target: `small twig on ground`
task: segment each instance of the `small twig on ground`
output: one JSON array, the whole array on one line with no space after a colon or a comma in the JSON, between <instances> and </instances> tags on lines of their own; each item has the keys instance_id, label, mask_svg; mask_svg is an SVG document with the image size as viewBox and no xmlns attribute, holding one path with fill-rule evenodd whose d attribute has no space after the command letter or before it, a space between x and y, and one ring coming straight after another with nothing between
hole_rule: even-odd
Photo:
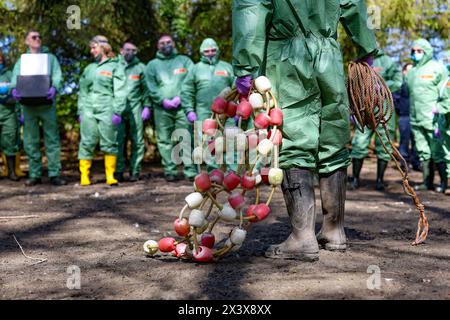
<instances>
[{"instance_id":1,"label":"small twig on ground","mask_svg":"<svg viewBox=\"0 0 450 320\"><path fill-rule=\"evenodd\" d=\"M22 247L16 238L14 234L13 236L14 240L15 240L19 247L22 253L26 258L34 260L37 260L38 262L31 264L34 265L45 262L46 260L47 262L47 259L35 258L31 257L26 255Z\"/></svg>"}]
</instances>

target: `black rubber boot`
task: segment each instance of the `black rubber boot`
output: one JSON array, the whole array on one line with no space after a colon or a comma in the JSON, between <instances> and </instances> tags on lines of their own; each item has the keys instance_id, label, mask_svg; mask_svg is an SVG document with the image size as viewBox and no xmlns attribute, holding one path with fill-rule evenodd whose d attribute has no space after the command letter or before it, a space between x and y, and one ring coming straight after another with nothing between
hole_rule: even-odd
<instances>
[{"instance_id":1,"label":"black rubber boot","mask_svg":"<svg viewBox=\"0 0 450 320\"><path fill-rule=\"evenodd\" d=\"M135 174L131 174L130 177L129 181L132 182L136 182L140 180L140 174L138 173L133 173Z\"/></svg>"},{"instance_id":2,"label":"black rubber boot","mask_svg":"<svg viewBox=\"0 0 450 320\"><path fill-rule=\"evenodd\" d=\"M384 180L384 176L386 168L387 168L388 162L380 159L378 159L377 164L377 176L376 185L375 189L378 191L384 191L385 189Z\"/></svg>"},{"instance_id":3,"label":"black rubber boot","mask_svg":"<svg viewBox=\"0 0 450 320\"><path fill-rule=\"evenodd\" d=\"M41 184L42 182L43 181L39 178L30 178L25 181L25 186L34 186L38 184Z\"/></svg>"},{"instance_id":4,"label":"black rubber boot","mask_svg":"<svg viewBox=\"0 0 450 320\"><path fill-rule=\"evenodd\" d=\"M288 213L293 230L288 239L280 244L270 246L265 253L266 257L271 258L292 259L311 262L319 259L319 248L315 234L315 207L314 184L313 174L310 170L297 168L293 168L288 170L284 170L284 177L282 187Z\"/></svg>"},{"instance_id":5,"label":"black rubber boot","mask_svg":"<svg viewBox=\"0 0 450 320\"><path fill-rule=\"evenodd\" d=\"M121 172L115 172L114 177L115 175L115 179L119 182L123 182L125 181L124 176L125 175Z\"/></svg>"},{"instance_id":6,"label":"black rubber boot","mask_svg":"<svg viewBox=\"0 0 450 320\"><path fill-rule=\"evenodd\" d=\"M414 190L416 191L433 190L434 188L433 184L434 178L434 166L432 161L430 160L424 160L422 163L422 168L423 180L422 184L414 186Z\"/></svg>"},{"instance_id":7,"label":"black rubber boot","mask_svg":"<svg viewBox=\"0 0 450 320\"><path fill-rule=\"evenodd\" d=\"M360 173L363 165L364 159L365 158L361 159L354 158L352 159L353 169L352 167L353 174L351 188L354 190L359 188L360 186Z\"/></svg>"},{"instance_id":8,"label":"black rubber boot","mask_svg":"<svg viewBox=\"0 0 450 320\"><path fill-rule=\"evenodd\" d=\"M21 179L16 175L15 170L15 155L13 156L7 156L8 177L10 180L14 181L18 181Z\"/></svg>"},{"instance_id":9,"label":"black rubber boot","mask_svg":"<svg viewBox=\"0 0 450 320\"><path fill-rule=\"evenodd\" d=\"M347 249L347 243L344 228L344 218L345 208L346 190L347 170L343 168L329 174L320 176L320 188L322 205L323 219L322 227L317 236L318 241L321 247L327 250L334 251L342 251Z\"/></svg>"},{"instance_id":10,"label":"black rubber boot","mask_svg":"<svg viewBox=\"0 0 450 320\"><path fill-rule=\"evenodd\" d=\"M63 186L67 184L67 182L58 176L53 176L55 177L50 177L50 183L55 186Z\"/></svg>"},{"instance_id":11,"label":"black rubber boot","mask_svg":"<svg viewBox=\"0 0 450 320\"><path fill-rule=\"evenodd\" d=\"M448 186L447 170L445 162L441 162L436 164L437 166L440 178L440 184L439 186L435 188L435 191L439 193L444 193Z\"/></svg>"}]
</instances>

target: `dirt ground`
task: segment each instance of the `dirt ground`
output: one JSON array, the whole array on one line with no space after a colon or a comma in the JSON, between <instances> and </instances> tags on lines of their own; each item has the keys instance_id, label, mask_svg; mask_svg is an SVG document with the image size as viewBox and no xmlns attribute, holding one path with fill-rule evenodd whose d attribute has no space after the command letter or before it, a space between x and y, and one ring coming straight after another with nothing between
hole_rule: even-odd
<instances>
[{"instance_id":1,"label":"dirt ground","mask_svg":"<svg viewBox=\"0 0 450 320\"><path fill-rule=\"evenodd\" d=\"M359 191L348 191L346 206L346 231L351 247L344 253L320 252L320 261L312 263L266 259L263 255L264 250L271 244L283 241L289 232L286 210L281 193L276 194L271 216L251 229L246 243L240 251L217 263L205 265L177 260L171 257L148 258L142 251L144 241L173 234L172 223L183 204L183 199L192 189L192 184L186 181L166 184L160 168L148 165L144 169L145 179L136 183L123 183L120 188L109 188L104 183L101 162L96 163L94 169L96 184L85 188L78 186L78 177L75 165L64 164L65 173L71 184L58 188L46 184L26 189L23 184L0 180L0 299L279 299L450 299L450 197L430 192L420 192L430 223L430 234L425 244L415 247L410 245L416 232L417 214L409 197L403 194L398 173L389 167L386 176L388 187L385 193L374 191L375 159L366 160L362 173L363 186ZM67 285L72 276L68 272L71 266L80 267L81 289L69 289ZM28 256L47 260L42 263L24 257L14 239L14 234ZM317 229L321 222L320 197L317 189ZM380 270L378 290L369 284L377 284L373 270ZM26 219L4 219L16 215L28 215L37 216ZM412 183L420 181L421 174L415 171L411 175ZM219 236L225 235L228 229L221 225Z\"/></svg>"}]
</instances>

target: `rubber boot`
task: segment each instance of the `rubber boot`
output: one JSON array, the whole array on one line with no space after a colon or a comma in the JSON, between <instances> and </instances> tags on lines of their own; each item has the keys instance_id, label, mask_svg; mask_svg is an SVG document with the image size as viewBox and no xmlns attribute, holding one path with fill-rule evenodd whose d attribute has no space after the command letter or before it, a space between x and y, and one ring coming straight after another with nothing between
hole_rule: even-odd
<instances>
[{"instance_id":1,"label":"rubber boot","mask_svg":"<svg viewBox=\"0 0 450 320\"><path fill-rule=\"evenodd\" d=\"M81 175L80 176L80 185L82 186L86 186L91 185L90 176L90 169L92 165L92 160L80 160L79 163L79 167Z\"/></svg>"},{"instance_id":2,"label":"rubber boot","mask_svg":"<svg viewBox=\"0 0 450 320\"><path fill-rule=\"evenodd\" d=\"M353 167L352 169L353 173L352 182L351 186L353 190L358 189L360 186L360 173L363 165L364 159L365 158L361 159L353 158L352 161Z\"/></svg>"},{"instance_id":3,"label":"rubber boot","mask_svg":"<svg viewBox=\"0 0 450 320\"><path fill-rule=\"evenodd\" d=\"M123 172L116 172L115 175L115 179L119 182L123 182L125 181L124 174Z\"/></svg>"},{"instance_id":4,"label":"rubber boot","mask_svg":"<svg viewBox=\"0 0 450 320\"><path fill-rule=\"evenodd\" d=\"M20 160L21 156L20 153L16 153L15 158L15 173L17 177L21 178L26 176L26 175L21 169L20 164Z\"/></svg>"},{"instance_id":5,"label":"rubber boot","mask_svg":"<svg viewBox=\"0 0 450 320\"><path fill-rule=\"evenodd\" d=\"M435 188L435 191L439 193L445 193L446 190L448 186L447 170L445 162L441 162L436 164L437 166L440 178L440 184L439 186Z\"/></svg>"},{"instance_id":6,"label":"rubber boot","mask_svg":"<svg viewBox=\"0 0 450 320\"><path fill-rule=\"evenodd\" d=\"M118 181L114 178L115 168L116 170L117 157L114 155L105 155L105 167L106 183L111 186L116 186L118 185Z\"/></svg>"},{"instance_id":7,"label":"rubber boot","mask_svg":"<svg viewBox=\"0 0 450 320\"><path fill-rule=\"evenodd\" d=\"M434 166L431 160L424 160L422 163L422 168L423 180L422 184L414 186L414 191L433 190Z\"/></svg>"},{"instance_id":8,"label":"rubber boot","mask_svg":"<svg viewBox=\"0 0 450 320\"><path fill-rule=\"evenodd\" d=\"M318 242L322 248L332 251L343 251L347 249L347 243L344 228L344 216L345 210L346 188L347 172L346 168L342 168L330 174L320 176L320 187L322 207L323 217L323 222L321 230L317 235Z\"/></svg>"},{"instance_id":9,"label":"rubber boot","mask_svg":"<svg viewBox=\"0 0 450 320\"><path fill-rule=\"evenodd\" d=\"M378 159L377 164L377 176L376 185L375 189L378 191L384 191L385 189L384 180L384 176L386 168L387 168L388 162L380 159Z\"/></svg>"},{"instance_id":10,"label":"rubber boot","mask_svg":"<svg viewBox=\"0 0 450 320\"><path fill-rule=\"evenodd\" d=\"M319 248L315 234L315 209L314 180L312 171L305 169L293 168L288 170L284 170L284 177L282 187L288 213L293 230L287 240L280 244L270 246L265 253L266 257L271 258L292 259L311 262L319 259Z\"/></svg>"},{"instance_id":11,"label":"rubber boot","mask_svg":"<svg viewBox=\"0 0 450 320\"><path fill-rule=\"evenodd\" d=\"M2 159L3 168L1 172L1 177L8 177L9 175L7 162L6 155L2 153L1 157Z\"/></svg>"},{"instance_id":12,"label":"rubber boot","mask_svg":"<svg viewBox=\"0 0 450 320\"><path fill-rule=\"evenodd\" d=\"M21 179L15 175L15 156L8 156L7 159L8 177L10 180L14 181L18 181Z\"/></svg>"}]
</instances>

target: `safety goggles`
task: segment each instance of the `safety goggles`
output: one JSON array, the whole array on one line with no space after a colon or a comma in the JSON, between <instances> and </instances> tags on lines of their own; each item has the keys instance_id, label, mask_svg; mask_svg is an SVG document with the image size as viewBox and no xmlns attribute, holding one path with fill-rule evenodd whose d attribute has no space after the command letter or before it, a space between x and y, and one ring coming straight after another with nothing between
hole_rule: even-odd
<instances>
[{"instance_id":1,"label":"safety goggles","mask_svg":"<svg viewBox=\"0 0 450 320\"><path fill-rule=\"evenodd\" d=\"M168 40L166 41L160 41L159 40L158 45L162 46L167 45L169 45L173 43L172 40Z\"/></svg>"},{"instance_id":2,"label":"safety goggles","mask_svg":"<svg viewBox=\"0 0 450 320\"><path fill-rule=\"evenodd\" d=\"M125 48L124 51L126 53L131 53L136 54L138 50L137 49Z\"/></svg>"},{"instance_id":3,"label":"safety goggles","mask_svg":"<svg viewBox=\"0 0 450 320\"><path fill-rule=\"evenodd\" d=\"M35 41L39 39L40 41L42 39L40 35L35 35L31 36L31 39Z\"/></svg>"},{"instance_id":4,"label":"safety goggles","mask_svg":"<svg viewBox=\"0 0 450 320\"><path fill-rule=\"evenodd\" d=\"M207 55L211 54L215 54L217 53L217 49L213 48L211 49L207 49L203 50L203 54Z\"/></svg>"},{"instance_id":5,"label":"safety goggles","mask_svg":"<svg viewBox=\"0 0 450 320\"><path fill-rule=\"evenodd\" d=\"M412 54L416 52L419 53L424 53L424 50L422 49L412 49L411 52Z\"/></svg>"}]
</instances>

